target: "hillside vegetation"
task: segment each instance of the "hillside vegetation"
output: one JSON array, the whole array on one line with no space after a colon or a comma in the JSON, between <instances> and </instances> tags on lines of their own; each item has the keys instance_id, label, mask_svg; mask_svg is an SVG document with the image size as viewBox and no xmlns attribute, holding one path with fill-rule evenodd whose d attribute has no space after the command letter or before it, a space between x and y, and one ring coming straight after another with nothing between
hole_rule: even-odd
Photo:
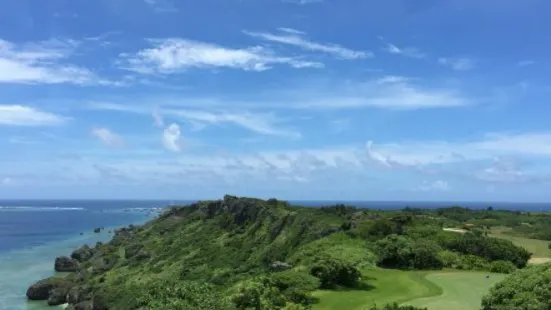
<instances>
[{"instance_id":1,"label":"hillside vegetation","mask_svg":"<svg viewBox=\"0 0 551 310\"><path fill-rule=\"evenodd\" d=\"M111 242L78 248L68 257L59 257L54 264L57 271L70 271L69 276L44 279L34 284L26 291L29 299L47 301L49 305L69 304L69 309L82 310L97 310L256 309L309 309L314 305L320 309L328 309L324 304L324 292L369 291L377 282L368 276L369 270L379 272L397 272L380 268L400 269L405 271L450 269L487 271L509 273L526 266L531 253L507 240L492 238L477 230L461 234L443 231L444 226L458 226L461 220L455 214L464 214L455 209L383 211L358 209L342 205L319 208L307 208L290 205L283 201L226 196L220 200L199 202L188 206L170 208L157 218L141 226L133 226L117 229ZM372 309L407 310L423 309L395 304L404 300L387 292L388 298L365 304ZM440 292L434 284L427 289L418 289L420 296L431 296ZM478 211L469 210L470 218L477 221ZM411 283L427 281L421 278Z\"/></svg>"}]
</instances>

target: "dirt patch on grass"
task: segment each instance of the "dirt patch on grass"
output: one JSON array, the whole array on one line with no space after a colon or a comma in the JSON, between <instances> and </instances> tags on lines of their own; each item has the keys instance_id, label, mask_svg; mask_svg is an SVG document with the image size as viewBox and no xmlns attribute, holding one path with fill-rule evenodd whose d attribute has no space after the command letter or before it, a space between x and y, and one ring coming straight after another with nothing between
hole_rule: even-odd
<instances>
[{"instance_id":1,"label":"dirt patch on grass","mask_svg":"<svg viewBox=\"0 0 551 310\"><path fill-rule=\"evenodd\" d=\"M447 231L459 233L466 233L467 231L463 229L455 228L443 228L444 231Z\"/></svg>"}]
</instances>

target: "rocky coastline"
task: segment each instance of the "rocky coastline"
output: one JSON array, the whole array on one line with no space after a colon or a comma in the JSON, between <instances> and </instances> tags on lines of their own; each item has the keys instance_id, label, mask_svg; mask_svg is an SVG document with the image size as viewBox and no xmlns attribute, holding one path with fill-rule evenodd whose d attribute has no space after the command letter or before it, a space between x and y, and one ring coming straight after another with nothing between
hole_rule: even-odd
<instances>
[{"instance_id":1,"label":"rocky coastline","mask_svg":"<svg viewBox=\"0 0 551 310\"><path fill-rule=\"evenodd\" d=\"M73 310L101 310L106 308L102 306L100 301L94 299L92 295L92 288L87 281L92 275L103 273L111 269L117 261L119 253L114 253L112 244L119 244L125 240L132 239L139 226L129 225L129 226L115 230L113 240L108 244L98 242L92 247L85 245L75 250L68 256L60 256L55 259L54 268L56 272L68 273L63 275L57 275L38 281L30 286L26 291L26 295L29 300L38 301L46 301L48 305L53 306L68 304L66 309ZM124 254L126 258L137 257L148 255L139 249L128 248Z\"/></svg>"}]
</instances>

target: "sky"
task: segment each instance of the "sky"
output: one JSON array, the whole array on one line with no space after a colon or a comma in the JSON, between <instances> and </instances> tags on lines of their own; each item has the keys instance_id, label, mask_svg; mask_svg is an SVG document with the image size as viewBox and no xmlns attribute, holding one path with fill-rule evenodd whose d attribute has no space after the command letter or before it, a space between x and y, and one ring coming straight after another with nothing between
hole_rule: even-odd
<instances>
[{"instance_id":1,"label":"sky","mask_svg":"<svg viewBox=\"0 0 551 310\"><path fill-rule=\"evenodd\" d=\"M0 0L0 198L57 198L212 199L228 194L269 198L313 200L521 201L551 202L551 105L550 56L551 2L547 0L206 0Z\"/></svg>"}]
</instances>

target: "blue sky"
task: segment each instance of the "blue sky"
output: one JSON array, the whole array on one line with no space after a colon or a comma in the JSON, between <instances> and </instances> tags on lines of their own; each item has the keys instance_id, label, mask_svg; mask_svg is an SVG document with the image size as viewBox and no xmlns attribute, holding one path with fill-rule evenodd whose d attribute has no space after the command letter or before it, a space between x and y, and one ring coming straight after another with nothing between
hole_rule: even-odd
<instances>
[{"instance_id":1,"label":"blue sky","mask_svg":"<svg viewBox=\"0 0 551 310\"><path fill-rule=\"evenodd\" d=\"M551 2L543 0L383 0L180 0L0 0L0 198L216 198L226 193L292 199L530 201L551 201L551 109L550 54Z\"/></svg>"}]
</instances>

